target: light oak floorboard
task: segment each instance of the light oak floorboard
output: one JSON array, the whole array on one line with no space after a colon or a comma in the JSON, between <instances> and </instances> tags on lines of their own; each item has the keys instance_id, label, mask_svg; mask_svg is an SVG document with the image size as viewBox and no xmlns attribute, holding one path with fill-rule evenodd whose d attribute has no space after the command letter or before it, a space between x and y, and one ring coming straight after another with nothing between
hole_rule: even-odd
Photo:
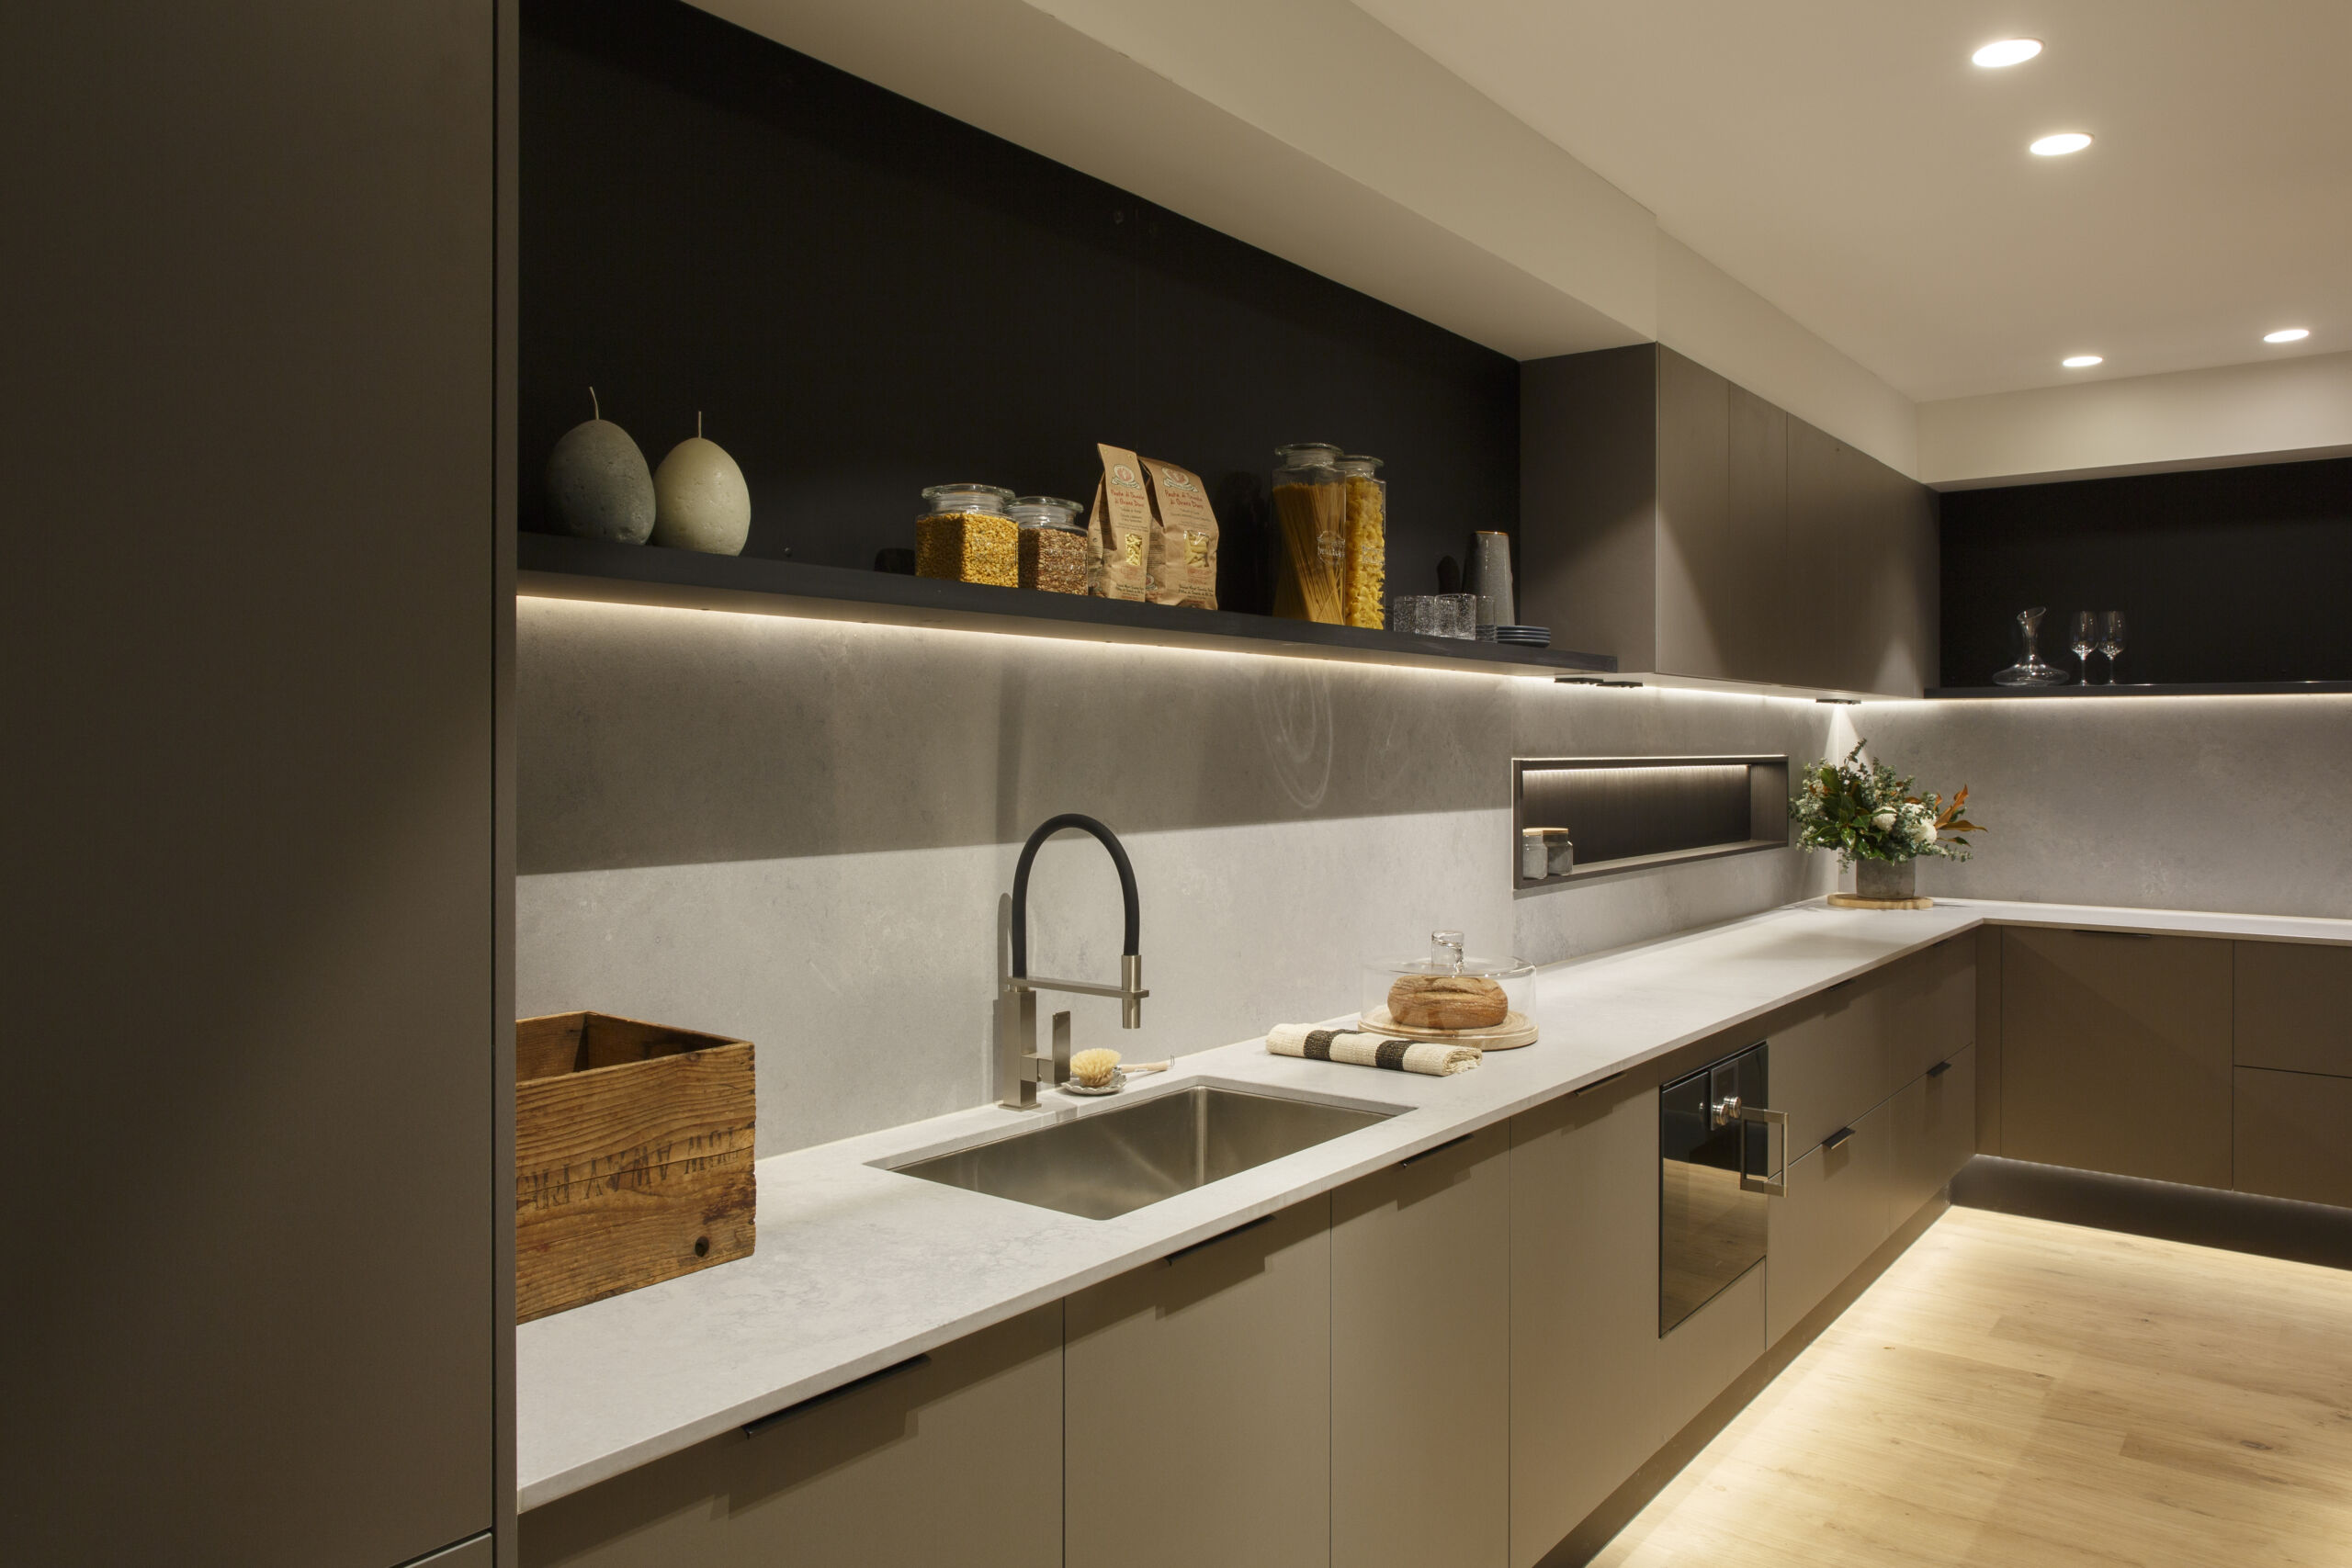
<instances>
[{"instance_id":1,"label":"light oak floorboard","mask_svg":"<svg viewBox=\"0 0 2352 1568\"><path fill-rule=\"evenodd\" d=\"M2352 1562L2352 1272L1954 1207L1933 1226L1593 1560L1604 1568L1709 1564L1713 1568L2196 1568L2258 1562L2280 1568L2343 1568Z\"/></svg>"}]
</instances>

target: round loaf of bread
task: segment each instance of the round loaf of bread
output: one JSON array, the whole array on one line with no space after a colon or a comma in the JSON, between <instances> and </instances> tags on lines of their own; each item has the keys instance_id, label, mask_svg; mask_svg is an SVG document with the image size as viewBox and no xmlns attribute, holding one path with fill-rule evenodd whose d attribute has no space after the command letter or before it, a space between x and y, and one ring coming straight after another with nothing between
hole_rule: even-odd
<instances>
[{"instance_id":1,"label":"round loaf of bread","mask_svg":"<svg viewBox=\"0 0 2352 1568\"><path fill-rule=\"evenodd\" d=\"M1504 1022L1508 1010L1508 997L1499 983L1486 976L1455 975L1408 975L1395 980L1388 996L1388 1012L1397 1023L1412 1028L1461 1030L1491 1028Z\"/></svg>"}]
</instances>

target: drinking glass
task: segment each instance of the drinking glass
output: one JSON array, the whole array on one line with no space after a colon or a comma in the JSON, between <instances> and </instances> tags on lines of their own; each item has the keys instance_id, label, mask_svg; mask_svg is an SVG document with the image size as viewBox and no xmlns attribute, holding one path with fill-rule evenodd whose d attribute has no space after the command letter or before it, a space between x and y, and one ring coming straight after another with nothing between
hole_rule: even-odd
<instances>
[{"instance_id":1,"label":"drinking glass","mask_svg":"<svg viewBox=\"0 0 2352 1568\"><path fill-rule=\"evenodd\" d=\"M2098 648L2109 662L2109 684L2116 683L2115 660L2124 649L2126 635L2126 616L2120 610L2110 610L2104 613Z\"/></svg>"},{"instance_id":2,"label":"drinking glass","mask_svg":"<svg viewBox=\"0 0 2352 1568\"><path fill-rule=\"evenodd\" d=\"M2099 627L2098 615L2086 609L2075 612L2072 621L2071 649L2076 654L2081 667L2081 682L2088 685L2087 659L2098 647Z\"/></svg>"}]
</instances>

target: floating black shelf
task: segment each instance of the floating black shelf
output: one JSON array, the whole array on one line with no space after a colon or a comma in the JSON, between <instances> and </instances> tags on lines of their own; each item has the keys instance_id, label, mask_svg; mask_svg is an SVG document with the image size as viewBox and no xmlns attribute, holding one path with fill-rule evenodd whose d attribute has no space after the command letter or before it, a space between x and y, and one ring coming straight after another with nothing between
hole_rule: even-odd
<instances>
[{"instance_id":1,"label":"floating black shelf","mask_svg":"<svg viewBox=\"0 0 2352 1568\"><path fill-rule=\"evenodd\" d=\"M2052 687L1943 687L1928 689L1924 694L1928 699L1948 700L2028 698L2115 698L2157 696L2310 694L2352 694L2352 680L2272 682L2063 685Z\"/></svg>"},{"instance_id":2,"label":"floating black shelf","mask_svg":"<svg viewBox=\"0 0 2352 1568\"><path fill-rule=\"evenodd\" d=\"M1510 647L1295 621L1226 611L1207 611L947 581L894 574L526 533L518 536L518 592L527 595L1160 646L1187 647L1508 675L1553 676L1561 671L1615 672L1614 656Z\"/></svg>"}]
</instances>

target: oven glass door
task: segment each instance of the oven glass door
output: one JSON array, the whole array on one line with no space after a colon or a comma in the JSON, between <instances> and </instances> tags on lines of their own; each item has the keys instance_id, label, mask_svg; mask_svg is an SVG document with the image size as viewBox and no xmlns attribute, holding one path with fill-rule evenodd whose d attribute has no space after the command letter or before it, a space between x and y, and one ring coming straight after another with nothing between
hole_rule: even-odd
<instances>
[{"instance_id":1,"label":"oven glass door","mask_svg":"<svg viewBox=\"0 0 2352 1568\"><path fill-rule=\"evenodd\" d=\"M1764 1126L1737 1120L1736 1106L1768 1107L1767 1045L1760 1043L1660 1089L1660 1335L1664 1336L1766 1256L1769 1198L1741 1184L1742 1144L1746 1140L1747 1169L1766 1170L1768 1132Z\"/></svg>"}]
</instances>

